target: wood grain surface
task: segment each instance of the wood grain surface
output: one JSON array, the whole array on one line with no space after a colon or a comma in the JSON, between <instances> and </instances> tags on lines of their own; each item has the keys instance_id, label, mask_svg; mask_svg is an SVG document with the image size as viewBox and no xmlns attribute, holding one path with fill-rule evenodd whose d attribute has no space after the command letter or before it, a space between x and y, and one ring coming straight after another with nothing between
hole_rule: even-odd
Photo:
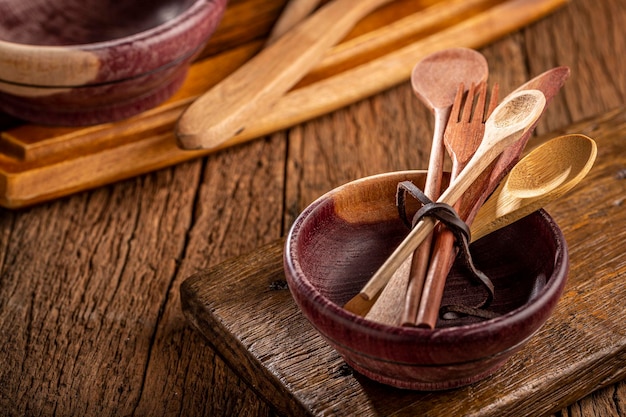
<instances>
[{"instance_id":1,"label":"wood grain surface","mask_svg":"<svg viewBox=\"0 0 626 417\"><path fill-rule=\"evenodd\" d=\"M455 46L477 48L544 16L563 4L565 0L428 0L418 2L411 0L396 0L365 17L340 44L330 50L317 66L265 113L261 112L242 132L216 148L204 151L184 150L177 146L174 130L178 119L189 104L255 55L263 45L263 34L256 26L260 22L271 23L282 0L269 1L256 11L257 0L239 1L231 3L225 13L224 21L210 41L202 58L192 66L183 86L166 102L137 116L115 123L76 128L56 127L22 124L13 129L0 130L0 206L18 208L99 186L199 157L208 153L263 136L337 109L396 85L408 79L411 68L420 57L440 49ZM241 26L247 28L256 39L240 33ZM214 44L222 39L224 44L214 54Z\"/></svg>"},{"instance_id":2,"label":"wood grain surface","mask_svg":"<svg viewBox=\"0 0 626 417\"><path fill-rule=\"evenodd\" d=\"M221 152L104 187L19 210L0 209L0 411L6 416L95 416L144 415L271 416L278 412L270 404L266 388L245 383L214 348L220 340L208 340L192 327L181 312L180 284L193 274L279 239L304 207L327 190L355 178L385 171L425 167L433 119L415 98L407 82L379 94L319 118ZM503 96L534 75L557 65L570 65L573 74L538 126L539 133L557 132L575 122L622 107L626 102L626 69L622 63L626 52L626 4L621 0L575 0L548 17L481 49L490 64L491 80L499 82ZM623 211L625 183L624 162L609 162L617 148L599 148L610 177L589 176L598 183L593 193L576 194L576 200L594 209L570 220L567 232L601 244L608 239L603 230L625 230L614 215ZM554 413L557 417L626 416L626 383L608 384L600 379L597 391L581 399L556 387L544 395L561 395L571 404ZM565 293L588 304L590 290L624 280L624 257L601 280L572 288L581 293ZM582 261L582 272L618 251L623 242L612 241L611 252L586 250L576 240L569 241L573 256ZM595 309L598 320L622 307L623 301L607 297ZM565 217L580 208L549 206L552 215ZM610 330L624 337L623 323L615 322ZM611 204L598 205L598 200L610 190ZM241 321L256 322L249 312L240 311ZM576 381L585 381L587 372L579 372ZM4 127L16 122L0 116ZM324 346L311 344L309 355ZM232 1L232 7L240 7L248 1ZM259 11L270 3L258 0ZM388 401L404 399L399 392Z\"/></svg>"}]
</instances>

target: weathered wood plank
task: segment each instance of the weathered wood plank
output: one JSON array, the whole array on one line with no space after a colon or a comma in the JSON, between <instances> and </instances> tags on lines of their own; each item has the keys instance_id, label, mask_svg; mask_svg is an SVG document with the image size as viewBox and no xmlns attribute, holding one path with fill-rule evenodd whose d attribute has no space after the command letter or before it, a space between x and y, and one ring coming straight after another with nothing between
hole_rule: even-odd
<instances>
[{"instance_id":1,"label":"weathered wood plank","mask_svg":"<svg viewBox=\"0 0 626 417\"><path fill-rule=\"evenodd\" d=\"M169 284L166 301L162 306L162 313L156 326L140 402L136 411L136 415L150 415L154 409L174 410L189 415L237 415L243 413L269 413L267 406L255 397L249 387L232 373L197 334L193 333L185 321L180 308L179 286L185 277L201 268L209 266L251 249L259 242L266 242L280 236L282 201L284 153L284 135L277 135L273 138L255 143L252 147L238 148L206 161L200 174L199 184L192 207L193 215L186 234L185 251Z\"/></svg>"},{"instance_id":2,"label":"weathered wood plank","mask_svg":"<svg viewBox=\"0 0 626 417\"><path fill-rule=\"evenodd\" d=\"M10 241L5 251L0 288L0 321L3 335L1 375L4 401L14 401L15 414L110 414L106 404L117 403L120 410L132 410L139 399L145 364L148 359L151 341L170 278L183 248L184 236L189 220L189 200L194 193L177 183L184 178L165 171L131 183L122 184L113 190L101 190L47 206L41 206L19 213L13 223L6 223L3 215L0 228L11 230ZM195 170L188 166L187 174L193 177ZM77 401L79 391L84 395ZM162 234L172 238L163 240ZM179 190L169 192L170 187Z\"/></svg>"},{"instance_id":3,"label":"weathered wood plank","mask_svg":"<svg viewBox=\"0 0 626 417\"><path fill-rule=\"evenodd\" d=\"M626 186L623 179L616 177L614 165L626 166L626 115L622 107L608 116L571 127L573 131L585 130L598 140L600 150L597 162L591 173L576 190L547 209L563 229L570 248L570 276L567 288L552 318L529 343L493 376L468 387L441 393L404 392L377 384L349 371L338 356L298 312L286 289L280 293L270 289L283 278L281 271L282 250L280 242L191 277L183 285L183 306L189 318L200 331L219 343L216 347L253 387L262 387L261 391L281 412L317 415L339 414L374 415L417 415L442 416L468 414L486 416L540 415L552 412L583 397L599 387L626 377L626 289L622 284L626 271L626 257L621 248L626 229L617 226L626 224L626 213L621 207Z\"/></svg>"}]
</instances>

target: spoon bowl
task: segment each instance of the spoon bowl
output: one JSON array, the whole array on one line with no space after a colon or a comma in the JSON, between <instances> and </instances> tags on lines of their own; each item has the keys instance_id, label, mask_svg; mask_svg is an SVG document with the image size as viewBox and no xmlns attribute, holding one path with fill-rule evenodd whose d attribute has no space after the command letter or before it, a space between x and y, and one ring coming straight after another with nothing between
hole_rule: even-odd
<instances>
[{"instance_id":1,"label":"spoon bowl","mask_svg":"<svg viewBox=\"0 0 626 417\"><path fill-rule=\"evenodd\" d=\"M548 203L559 198L569 191L583 179L592 167L597 155L597 145L592 139L580 134L559 136L537 147L515 165L491 196L480 209L472 225L472 239L476 240L539 209Z\"/></svg>"},{"instance_id":2,"label":"spoon bowl","mask_svg":"<svg viewBox=\"0 0 626 417\"><path fill-rule=\"evenodd\" d=\"M519 198L527 198L538 195L551 195L555 190L567 191L576 184L587 174L593 163L597 154L597 147L594 141L583 135L568 135L556 138L540 146L530 153L515 166L503 183L508 192Z\"/></svg>"}]
</instances>

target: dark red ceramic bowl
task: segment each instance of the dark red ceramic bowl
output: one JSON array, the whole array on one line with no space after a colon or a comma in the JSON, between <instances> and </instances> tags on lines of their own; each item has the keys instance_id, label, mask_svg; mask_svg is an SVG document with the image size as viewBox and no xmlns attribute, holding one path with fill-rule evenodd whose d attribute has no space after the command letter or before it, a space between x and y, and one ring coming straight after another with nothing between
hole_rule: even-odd
<instances>
[{"instance_id":1,"label":"dark red ceramic bowl","mask_svg":"<svg viewBox=\"0 0 626 417\"><path fill-rule=\"evenodd\" d=\"M351 182L324 195L303 211L294 224L287 238L284 257L284 268L292 295L305 316L321 334L355 370L377 381L398 387L421 390L434 390L454 388L474 382L491 374L524 345L549 317L562 292L568 272L568 256L566 243L560 229L545 211L539 211L472 244L471 250L477 266L491 278L495 286L495 299L489 309L501 315L495 319L483 320L467 317L448 321L440 319L435 330L384 325L359 317L341 307L357 293L409 231L398 218L395 203L395 192L398 181L411 180L421 188L426 174L422 171L407 171L378 175ZM482 288L472 283L461 266L455 265L447 280L443 303L472 303L475 299L485 297Z\"/></svg>"},{"instance_id":2,"label":"dark red ceramic bowl","mask_svg":"<svg viewBox=\"0 0 626 417\"><path fill-rule=\"evenodd\" d=\"M128 117L155 106L166 99L181 86L190 64L200 51L221 20L228 0L172 0L103 2L95 0L24 0L0 2L0 110L22 119L43 124L72 125L85 125L112 121Z\"/></svg>"}]
</instances>

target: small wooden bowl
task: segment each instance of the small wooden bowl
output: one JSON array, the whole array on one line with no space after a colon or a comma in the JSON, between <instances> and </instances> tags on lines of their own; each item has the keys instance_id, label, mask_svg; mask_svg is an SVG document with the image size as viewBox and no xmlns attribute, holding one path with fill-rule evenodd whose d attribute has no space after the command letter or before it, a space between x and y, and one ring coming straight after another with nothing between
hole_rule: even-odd
<instances>
[{"instance_id":1,"label":"small wooden bowl","mask_svg":"<svg viewBox=\"0 0 626 417\"><path fill-rule=\"evenodd\" d=\"M495 299L489 309L502 315L494 319L480 321L469 317L452 321L440 320L436 329L388 326L365 319L347 311L341 307L357 293L409 231L398 218L395 203L396 186L399 181L410 180L422 188L425 177L425 171L406 171L379 175L354 181L331 191L320 198L303 211L294 224L287 238L284 259L285 272L293 297L304 314L313 325L355 370L374 380L397 387L421 390L437 390L458 387L477 381L491 374L524 345L548 318L562 293L568 270L567 246L562 232L545 211L538 211L511 225L472 243L471 248L476 265L491 278L495 286ZM447 280L443 303L469 304L484 297L482 288L472 283L461 266L455 264Z\"/></svg>"},{"instance_id":2,"label":"small wooden bowl","mask_svg":"<svg viewBox=\"0 0 626 417\"><path fill-rule=\"evenodd\" d=\"M68 125L85 125L112 121L128 117L152 107L165 100L181 86L190 63L200 51L221 20L228 0L160 0L153 2L123 0L116 2L100 2L96 0L24 0L20 1L0 2L0 110L27 121L45 124Z\"/></svg>"}]
</instances>

